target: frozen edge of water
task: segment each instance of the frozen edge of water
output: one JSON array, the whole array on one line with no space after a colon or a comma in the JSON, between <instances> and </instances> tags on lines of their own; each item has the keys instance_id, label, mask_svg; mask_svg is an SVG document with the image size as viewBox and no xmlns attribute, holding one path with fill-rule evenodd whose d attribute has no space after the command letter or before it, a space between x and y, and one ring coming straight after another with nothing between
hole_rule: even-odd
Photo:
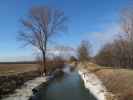
<instances>
[{"instance_id":1,"label":"frozen edge of water","mask_svg":"<svg viewBox=\"0 0 133 100\"><path fill-rule=\"evenodd\" d=\"M34 88L38 86L47 81L47 78L44 76L45 77L41 76L43 77L38 77L32 80L30 80L24 83L24 84L20 89L16 89L14 94L12 94L2 99L3 100L27 100L33 95L32 90Z\"/></svg>"},{"instance_id":2,"label":"frozen edge of water","mask_svg":"<svg viewBox=\"0 0 133 100\"><path fill-rule=\"evenodd\" d=\"M87 71L88 70L82 69L81 69L78 71L80 75L84 82L85 88L89 89L90 92L95 96L97 100L107 100L106 97L107 93L107 89L104 87L102 83L95 74L92 73Z\"/></svg>"}]
</instances>

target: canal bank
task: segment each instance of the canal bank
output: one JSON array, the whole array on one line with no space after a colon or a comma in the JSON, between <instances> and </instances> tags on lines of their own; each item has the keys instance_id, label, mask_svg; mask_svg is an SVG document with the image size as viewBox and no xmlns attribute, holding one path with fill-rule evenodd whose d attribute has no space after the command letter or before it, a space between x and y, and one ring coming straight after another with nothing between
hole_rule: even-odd
<instances>
[{"instance_id":1,"label":"canal bank","mask_svg":"<svg viewBox=\"0 0 133 100\"><path fill-rule=\"evenodd\" d=\"M84 87L84 83L79 74L78 75L78 71L76 70L71 71L69 67L67 67L64 69L64 73L63 75L56 78L51 81L48 85L48 86L40 88L39 92L34 95L32 99L33 100L97 100L89 91L89 90Z\"/></svg>"},{"instance_id":2,"label":"canal bank","mask_svg":"<svg viewBox=\"0 0 133 100\"><path fill-rule=\"evenodd\" d=\"M15 92L15 93L9 95L3 98L2 100L27 100L33 95L32 90L34 88L38 86L44 82L48 81L46 79L46 77L38 77L32 80L30 80L24 83L24 84L20 89L16 89Z\"/></svg>"},{"instance_id":3,"label":"canal bank","mask_svg":"<svg viewBox=\"0 0 133 100\"><path fill-rule=\"evenodd\" d=\"M2 75L1 73L0 78L0 99L1 99L7 95L14 93L14 91L22 86L23 86L24 83L30 80L36 79L35 78L40 76L40 75L39 71L35 71L37 70L33 71L29 71L21 73L17 72L19 73L5 74Z\"/></svg>"},{"instance_id":4,"label":"canal bank","mask_svg":"<svg viewBox=\"0 0 133 100\"><path fill-rule=\"evenodd\" d=\"M16 93L2 100L27 100L33 95L33 97L29 100L69 100L90 100L115 100L113 99L106 99L107 90L106 89L102 84L100 80L92 73L84 69L80 69L76 71L70 71L70 68L68 67L67 66L64 70L64 74L60 77L58 77L54 79L46 86L39 87L39 88L35 94L34 95L32 90L39 86L43 83L45 83L47 82L47 78L45 77L39 77L34 80L33 80L26 82L24 86L20 89L16 90Z\"/></svg>"},{"instance_id":5,"label":"canal bank","mask_svg":"<svg viewBox=\"0 0 133 100\"><path fill-rule=\"evenodd\" d=\"M14 92L14 93L7 95L6 95L1 99L4 100L29 100L32 96L32 94L33 96L35 92L38 92L39 87L44 84L44 85L48 85L49 83L49 81L53 80L55 77L62 73L62 71L60 70L55 70L52 75L46 76L40 76L31 80L28 81L24 83L25 84L21 86L21 88L16 89Z\"/></svg>"},{"instance_id":6,"label":"canal bank","mask_svg":"<svg viewBox=\"0 0 133 100\"><path fill-rule=\"evenodd\" d=\"M102 82L91 70L91 67L89 70L86 66L86 64L80 63L79 62L76 66L77 66L78 70L79 73L84 82L85 87L98 99L96 100L117 100L113 94L107 90L105 86L104 86ZM70 65L74 66L73 64Z\"/></svg>"},{"instance_id":7,"label":"canal bank","mask_svg":"<svg viewBox=\"0 0 133 100\"><path fill-rule=\"evenodd\" d=\"M102 85L101 81L99 81L97 77L93 74L89 72L84 69L80 69L79 71L79 75L80 74L82 79L84 80L84 84L87 89L89 89L89 90L97 99L98 100L107 100L106 97L106 92L107 92L106 88Z\"/></svg>"}]
</instances>

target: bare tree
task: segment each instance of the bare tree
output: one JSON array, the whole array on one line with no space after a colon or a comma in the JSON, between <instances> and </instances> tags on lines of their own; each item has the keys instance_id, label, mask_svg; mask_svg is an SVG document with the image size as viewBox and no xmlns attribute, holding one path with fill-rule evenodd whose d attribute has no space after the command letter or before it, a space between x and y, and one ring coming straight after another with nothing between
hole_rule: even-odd
<instances>
[{"instance_id":1,"label":"bare tree","mask_svg":"<svg viewBox=\"0 0 133 100\"><path fill-rule=\"evenodd\" d=\"M82 41L78 49L78 52L77 52L79 60L82 61L86 61L90 60L90 49L91 47L89 42L84 40L85 41Z\"/></svg>"},{"instance_id":2,"label":"bare tree","mask_svg":"<svg viewBox=\"0 0 133 100\"><path fill-rule=\"evenodd\" d=\"M124 8L121 13L121 17L119 18L121 18L120 23L121 21L121 27L122 31L125 35L127 40L132 41L133 39L133 6L129 6L125 8Z\"/></svg>"},{"instance_id":3,"label":"bare tree","mask_svg":"<svg viewBox=\"0 0 133 100\"><path fill-rule=\"evenodd\" d=\"M127 7L122 10L121 17L121 27L122 31L124 34L124 38L127 42L127 48L126 49L127 53L126 53L128 57L127 60L128 58L128 64L129 66L133 65L133 54L132 56L133 52L133 6L132 5L128 5Z\"/></svg>"},{"instance_id":4,"label":"bare tree","mask_svg":"<svg viewBox=\"0 0 133 100\"><path fill-rule=\"evenodd\" d=\"M47 69L45 63L46 59L46 55L47 45L49 40L53 35L65 30L67 28L66 26L67 18L64 14L64 12L63 12L58 9L51 8L46 6L35 6L37 7L32 7L29 12L29 14L26 18L21 21L22 24L24 29L20 32L19 37L20 40L24 41L26 45L31 45L35 47L40 50L40 51L42 55L43 68L43 72L46 73L47 71Z\"/></svg>"}]
</instances>

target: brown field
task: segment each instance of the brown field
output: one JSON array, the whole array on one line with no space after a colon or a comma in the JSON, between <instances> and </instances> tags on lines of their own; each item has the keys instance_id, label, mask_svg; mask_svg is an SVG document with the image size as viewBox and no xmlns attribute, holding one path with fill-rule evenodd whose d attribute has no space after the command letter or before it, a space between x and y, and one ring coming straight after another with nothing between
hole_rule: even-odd
<instances>
[{"instance_id":1,"label":"brown field","mask_svg":"<svg viewBox=\"0 0 133 100\"><path fill-rule=\"evenodd\" d=\"M133 100L133 70L131 69L116 69L105 67L101 67L95 64L89 63L91 64L86 64L86 68L90 71L94 72L101 80L108 90L108 91L114 93L112 94L116 95L117 99L120 100Z\"/></svg>"},{"instance_id":2,"label":"brown field","mask_svg":"<svg viewBox=\"0 0 133 100\"><path fill-rule=\"evenodd\" d=\"M15 62L11 63L0 63L0 76L3 75L9 75L21 73L33 71L37 71L35 70L42 71L43 69L44 68L40 66L42 66L41 63L37 62L39 63L35 62L37 63L33 62L35 63L31 62L32 63L28 62L18 62L14 63ZM63 67L64 63L64 61L59 59L57 59L53 61L53 60L46 61L47 71L52 71L56 69L56 68Z\"/></svg>"},{"instance_id":3,"label":"brown field","mask_svg":"<svg viewBox=\"0 0 133 100\"><path fill-rule=\"evenodd\" d=\"M21 63L17 64L0 64L0 75L8 75L22 73L32 71L38 70L39 66L38 64L28 64Z\"/></svg>"}]
</instances>

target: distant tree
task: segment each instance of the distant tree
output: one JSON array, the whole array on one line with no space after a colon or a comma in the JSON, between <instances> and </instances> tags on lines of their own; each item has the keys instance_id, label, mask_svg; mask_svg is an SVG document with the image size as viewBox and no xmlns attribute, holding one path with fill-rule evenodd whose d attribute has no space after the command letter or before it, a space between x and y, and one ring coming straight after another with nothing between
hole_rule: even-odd
<instances>
[{"instance_id":1,"label":"distant tree","mask_svg":"<svg viewBox=\"0 0 133 100\"><path fill-rule=\"evenodd\" d=\"M126 7L122 10L121 15L121 21L120 19L121 23L121 28L123 33L124 33L123 37L124 35L124 39L125 39L127 44L126 45L126 49L125 47L126 51L126 57L128 65L127 63L128 66L133 66L133 5L130 5Z\"/></svg>"},{"instance_id":2,"label":"distant tree","mask_svg":"<svg viewBox=\"0 0 133 100\"><path fill-rule=\"evenodd\" d=\"M21 21L22 24L24 29L20 32L19 36L19 40L24 41L26 45L31 45L37 48L41 52L42 56L43 70L42 72L46 73L47 71L46 65L45 63L46 59L46 55L47 45L49 40L53 35L65 30L66 28L67 17L65 17L64 12L63 12L58 9L51 8L46 6L35 6L37 7L32 7L29 12L29 14L26 18Z\"/></svg>"},{"instance_id":3,"label":"distant tree","mask_svg":"<svg viewBox=\"0 0 133 100\"><path fill-rule=\"evenodd\" d=\"M125 7L124 9L122 9L120 17L121 28L123 33L124 33L125 38L129 41L133 41L133 6L129 6Z\"/></svg>"},{"instance_id":4,"label":"distant tree","mask_svg":"<svg viewBox=\"0 0 133 100\"><path fill-rule=\"evenodd\" d=\"M82 41L78 49L77 55L78 53L78 59L81 61L86 61L90 60L90 49L91 47L89 42L84 40L85 41Z\"/></svg>"},{"instance_id":5,"label":"distant tree","mask_svg":"<svg viewBox=\"0 0 133 100\"><path fill-rule=\"evenodd\" d=\"M109 44L104 45L97 55L94 57L96 61L96 63L101 64L99 65L111 66L112 64L112 60L113 56L112 51L112 44L107 43Z\"/></svg>"}]
</instances>

